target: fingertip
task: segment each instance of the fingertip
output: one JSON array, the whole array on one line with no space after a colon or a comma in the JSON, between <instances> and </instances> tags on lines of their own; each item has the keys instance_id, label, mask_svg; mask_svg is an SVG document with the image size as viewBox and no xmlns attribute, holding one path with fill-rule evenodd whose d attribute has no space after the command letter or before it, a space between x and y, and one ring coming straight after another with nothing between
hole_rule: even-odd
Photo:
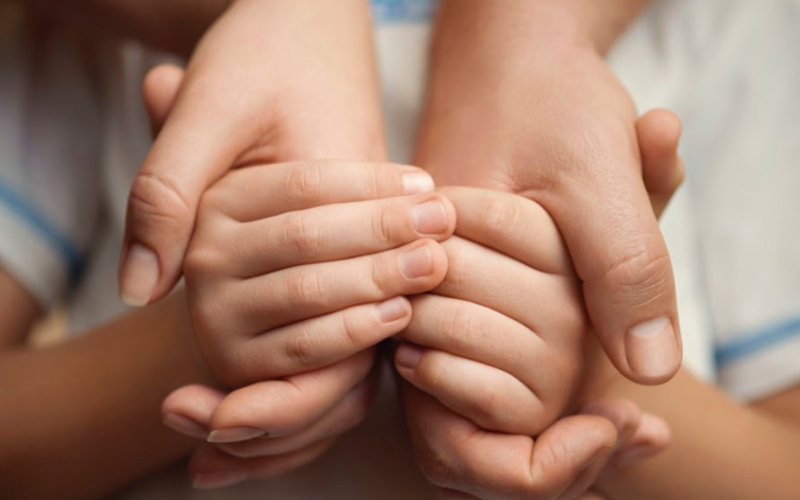
<instances>
[{"instance_id":1,"label":"fingertip","mask_svg":"<svg viewBox=\"0 0 800 500\"><path fill-rule=\"evenodd\" d=\"M402 371L413 371L419 364L423 355L422 349L410 343L401 343L395 351L395 362L398 368L405 370Z\"/></svg>"},{"instance_id":2,"label":"fingertip","mask_svg":"<svg viewBox=\"0 0 800 500\"><path fill-rule=\"evenodd\" d=\"M122 258L119 279L119 296L124 303L133 307L140 307L152 302L161 274L158 257L154 251L142 244L135 242L130 245Z\"/></svg>"},{"instance_id":3,"label":"fingertip","mask_svg":"<svg viewBox=\"0 0 800 500\"><path fill-rule=\"evenodd\" d=\"M641 411L638 406L633 401L619 398L610 398L590 402L583 406L580 411L581 414L598 416L606 419L614 425L617 433L617 441L616 445L620 445L630 438L639 426L642 416Z\"/></svg>"},{"instance_id":4,"label":"fingertip","mask_svg":"<svg viewBox=\"0 0 800 500\"><path fill-rule=\"evenodd\" d=\"M682 351L678 333L673 324L672 320L667 315L650 320L644 321L633 327L627 332L625 339L625 351L628 365L637 383L648 385L656 385L666 382L676 374L680 367L682 359Z\"/></svg>"},{"instance_id":5,"label":"fingertip","mask_svg":"<svg viewBox=\"0 0 800 500\"><path fill-rule=\"evenodd\" d=\"M640 141L646 145L651 145L653 148L646 148L658 153L667 154L676 153L678 144L682 134L682 123L679 117L672 111L665 109L654 109L643 115L637 122L636 127Z\"/></svg>"},{"instance_id":6,"label":"fingertip","mask_svg":"<svg viewBox=\"0 0 800 500\"><path fill-rule=\"evenodd\" d=\"M412 311L410 302L404 297L400 296L378 303L375 307L376 313L380 322L386 324L394 323L402 319L406 325L411 319L411 313Z\"/></svg>"}]
</instances>

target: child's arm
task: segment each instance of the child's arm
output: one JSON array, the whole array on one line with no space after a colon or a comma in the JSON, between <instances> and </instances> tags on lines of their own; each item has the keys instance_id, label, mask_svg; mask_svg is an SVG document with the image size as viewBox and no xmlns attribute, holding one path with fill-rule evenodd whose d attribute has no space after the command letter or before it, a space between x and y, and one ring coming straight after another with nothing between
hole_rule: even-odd
<instances>
[{"instance_id":1,"label":"child's arm","mask_svg":"<svg viewBox=\"0 0 800 500\"><path fill-rule=\"evenodd\" d=\"M644 408L663 417L673 429L672 443L662 455L654 459L619 470L600 481L599 488L614 500L642 499L667 500L723 499L730 500L789 500L797 498L800 484L797 468L800 461L800 386L796 385L786 391L749 405L733 401L719 389L702 382L684 369L673 380L660 387L646 389L627 382L614 373L604 358L601 365L593 374L598 382L590 392L591 396L608 395L631 398Z\"/></svg>"},{"instance_id":2,"label":"child's arm","mask_svg":"<svg viewBox=\"0 0 800 500\"><path fill-rule=\"evenodd\" d=\"M681 357L674 285L669 257L643 187L635 129L636 113L630 97L602 58L607 48L647 2L643 0L518 0L499 2L465 2L453 0L442 3L436 28L428 99L416 164L439 172L438 185L469 184L484 181L529 197L548 209L561 230L583 283L588 312L607 353L624 375L642 383L663 382L678 370ZM667 318L657 337L642 341L653 319ZM485 177L486 165L494 170ZM658 348L648 348L657 340Z\"/></svg>"},{"instance_id":3,"label":"child's arm","mask_svg":"<svg viewBox=\"0 0 800 500\"><path fill-rule=\"evenodd\" d=\"M165 428L160 421L159 409L161 401L171 390L188 383L215 383L194 341L183 294L178 293L162 303L129 314L84 336L41 350L24 347L15 342L0 349L0 492L0 498L27 499L56 498L100 498L138 478L167 464L190 451L195 445ZM18 339L23 329L12 330L14 323L28 327L31 320L30 310L2 308L3 337ZM3 306L25 303L17 288L2 285Z\"/></svg>"},{"instance_id":4,"label":"child's arm","mask_svg":"<svg viewBox=\"0 0 800 500\"><path fill-rule=\"evenodd\" d=\"M34 296L12 276L0 266L0 350L7 349L21 345L25 340L30 330L40 313L40 308Z\"/></svg>"}]
</instances>

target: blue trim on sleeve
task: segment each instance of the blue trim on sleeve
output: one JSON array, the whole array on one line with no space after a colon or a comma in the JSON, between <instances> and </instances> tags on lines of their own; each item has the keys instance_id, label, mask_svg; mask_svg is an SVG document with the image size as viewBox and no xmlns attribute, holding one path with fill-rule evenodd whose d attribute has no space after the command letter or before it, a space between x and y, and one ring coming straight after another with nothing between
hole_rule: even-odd
<instances>
[{"instance_id":1,"label":"blue trim on sleeve","mask_svg":"<svg viewBox=\"0 0 800 500\"><path fill-rule=\"evenodd\" d=\"M736 340L721 345L715 349L715 358L718 368L745 357L796 336L800 336L800 316L790 319L750 333Z\"/></svg>"},{"instance_id":2,"label":"blue trim on sleeve","mask_svg":"<svg viewBox=\"0 0 800 500\"><path fill-rule=\"evenodd\" d=\"M372 0L372 8L373 16L376 22L384 24L397 23L424 23L429 21L432 17L439 0Z\"/></svg>"},{"instance_id":3,"label":"blue trim on sleeve","mask_svg":"<svg viewBox=\"0 0 800 500\"><path fill-rule=\"evenodd\" d=\"M5 205L12 213L16 215L44 240L64 261L67 266L70 285L74 284L82 272L84 265L83 255L71 239L56 228L50 222L39 210L28 202L0 180L0 204ZM7 238L11 235L3 235Z\"/></svg>"}]
</instances>

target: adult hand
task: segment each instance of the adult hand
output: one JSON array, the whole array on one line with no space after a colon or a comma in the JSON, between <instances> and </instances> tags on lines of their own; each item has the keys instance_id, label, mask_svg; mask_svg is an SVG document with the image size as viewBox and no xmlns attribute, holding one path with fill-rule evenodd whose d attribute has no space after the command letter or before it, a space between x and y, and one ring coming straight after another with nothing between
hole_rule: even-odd
<instances>
[{"instance_id":1,"label":"adult hand","mask_svg":"<svg viewBox=\"0 0 800 500\"><path fill-rule=\"evenodd\" d=\"M346 0L342 2L278 0L237 0L202 39L192 58L174 104L147 159L134 180L129 200L125 239L120 268L120 290L123 300L135 306L157 300L170 291L181 275L181 267L194 224L199 200L205 189L232 167L281 161L332 158L360 160L383 159L384 149L376 72L374 66L369 8L365 0Z\"/></svg>"},{"instance_id":2,"label":"adult hand","mask_svg":"<svg viewBox=\"0 0 800 500\"><path fill-rule=\"evenodd\" d=\"M636 382L652 384L668 380L680 367L681 345L673 275L667 249L648 199L646 184L655 180L642 176L641 157L660 158L665 150L656 146L640 151L633 102L586 34L591 17L608 14L582 1L553 2L528 0L508 3L484 2L468 5L455 1L443 2L434 43L431 85L416 163L430 170L439 185L469 185L507 190L534 199L551 214L564 237L582 284L587 310L605 350L619 371ZM674 149L681 127L671 114L657 113L644 119L669 133L665 142ZM673 184L681 178L674 171L651 174Z\"/></svg>"}]
</instances>

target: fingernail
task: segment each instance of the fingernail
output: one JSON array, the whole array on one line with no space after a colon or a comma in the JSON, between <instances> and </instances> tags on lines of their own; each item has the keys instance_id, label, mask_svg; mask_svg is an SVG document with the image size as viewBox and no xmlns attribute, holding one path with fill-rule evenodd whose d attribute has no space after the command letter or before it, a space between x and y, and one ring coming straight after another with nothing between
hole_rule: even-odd
<instances>
[{"instance_id":1,"label":"fingernail","mask_svg":"<svg viewBox=\"0 0 800 500\"><path fill-rule=\"evenodd\" d=\"M418 233L423 234L432 235L444 233L448 227L447 215L443 204L438 200L431 200L415 206L412 210L412 222L414 227Z\"/></svg>"},{"instance_id":2,"label":"fingernail","mask_svg":"<svg viewBox=\"0 0 800 500\"><path fill-rule=\"evenodd\" d=\"M396 363L406 368L413 369L417 367L422 356L422 350L417 347L407 343L404 343L399 346L395 354Z\"/></svg>"},{"instance_id":3,"label":"fingernail","mask_svg":"<svg viewBox=\"0 0 800 500\"><path fill-rule=\"evenodd\" d=\"M263 436L267 434L266 430L252 427L239 427L235 428L232 428L217 430L210 432L207 439L208 442L218 444L240 442Z\"/></svg>"},{"instance_id":4,"label":"fingernail","mask_svg":"<svg viewBox=\"0 0 800 500\"><path fill-rule=\"evenodd\" d=\"M403 254L399 257L399 267L402 274L411 279L426 276L432 273L433 267L432 256L430 250L427 245L423 245L407 252Z\"/></svg>"},{"instance_id":5,"label":"fingernail","mask_svg":"<svg viewBox=\"0 0 800 500\"><path fill-rule=\"evenodd\" d=\"M613 459L613 465L620 468L628 466L645 459L654 456L660 452L661 450L648 446L641 445L643 446L634 446L623 451L618 452Z\"/></svg>"},{"instance_id":6,"label":"fingernail","mask_svg":"<svg viewBox=\"0 0 800 500\"><path fill-rule=\"evenodd\" d=\"M137 307L145 305L149 302L159 277L159 265L157 257L153 251L138 243L134 243L128 250L121 275L120 288L120 298L128 305Z\"/></svg>"},{"instance_id":7,"label":"fingernail","mask_svg":"<svg viewBox=\"0 0 800 500\"><path fill-rule=\"evenodd\" d=\"M406 194L415 194L429 192L433 191L436 188L434 182L431 176L425 173L419 172L415 172L411 173L403 174L403 186Z\"/></svg>"},{"instance_id":8,"label":"fingernail","mask_svg":"<svg viewBox=\"0 0 800 500\"><path fill-rule=\"evenodd\" d=\"M207 439L209 433L203 426L191 419L182 415L172 413L168 413L164 415L162 422L168 427L180 433L189 437L205 440Z\"/></svg>"},{"instance_id":9,"label":"fingernail","mask_svg":"<svg viewBox=\"0 0 800 500\"><path fill-rule=\"evenodd\" d=\"M625 346L628 362L632 370L638 375L649 378L658 378L667 376L674 372L680 362L681 357L671 320L667 317L661 317L640 324L632 328L628 333Z\"/></svg>"},{"instance_id":10,"label":"fingernail","mask_svg":"<svg viewBox=\"0 0 800 500\"><path fill-rule=\"evenodd\" d=\"M402 297L397 297L378 304L376 308L379 318L382 323L391 323L408 315L409 309L407 302Z\"/></svg>"},{"instance_id":11,"label":"fingernail","mask_svg":"<svg viewBox=\"0 0 800 500\"><path fill-rule=\"evenodd\" d=\"M215 489L234 485L242 482L248 479L248 475L245 471L237 470L220 471L196 474L193 479L193 487L196 489Z\"/></svg>"}]
</instances>

